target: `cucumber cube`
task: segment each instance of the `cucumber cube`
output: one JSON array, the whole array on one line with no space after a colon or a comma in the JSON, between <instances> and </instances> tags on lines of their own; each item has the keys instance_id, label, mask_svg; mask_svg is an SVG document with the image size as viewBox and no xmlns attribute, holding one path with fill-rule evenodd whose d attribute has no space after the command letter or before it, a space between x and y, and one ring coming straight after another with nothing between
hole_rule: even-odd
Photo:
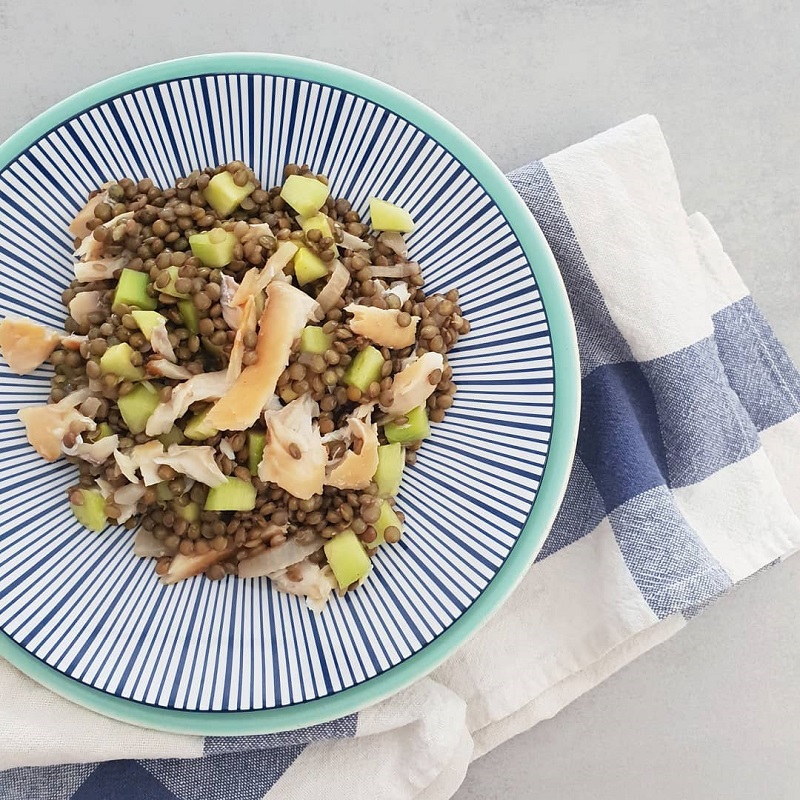
<instances>
[{"instance_id":1,"label":"cucumber cube","mask_svg":"<svg viewBox=\"0 0 800 800\"><path fill-rule=\"evenodd\" d=\"M208 493L204 507L205 511L249 511L254 509L256 501L256 490L252 483L235 477L230 477L225 484L210 489Z\"/></svg>"},{"instance_id":2,"label":"cucumber cube","mask_svg":"<svg viewBox=\"0 0 800 800\"><path fill-rule=\"evenodd\" d=\"M328 186L317 180L316 178L298 175L291 175L285 180L280 193L281 198L303 217L309 217L315 214L325 203L330 193Z\"/></svg>"},{"instance_id":3,"label":"cucumber cube","mask_svg":"<svg viewBox=\"0 0 800 800\"><path fill-rule=\"evenodd\" d=\"M105 500L99 490L93 489L81 489L80 492L83 499L82 504L78 504L70 503L70 509L78 521L83 525L91 530L98 532L102 531L107 523L107 517L105 511Z\"/></svg>"},{"instance_id":4,"label":"cucumber cube","mask_svg":"<svg viewBox=\"0 0 800 800\"><path fill-rule=\"evenodd\" d=\"M223 366L227 365L227 357L222 347L213 343L209 338L203 337L201 339L201 346L206 352L210 356L215 359Z\"/></svg>"},{"instance_id":5,"label":"cucumber cube","mask_svg":"<svg viewBox=\"0 0 800 800\"><path fill-rule=\"evenodd\" d=\"M148 420L159 403L159 396L158 391L151 383L145 382L139 384L129 393L118 398L117 404L121 415L130 432L135 435L144 432Z\"/></svg>"},{"instance_id":6,"label":"cucumber cube","mask_svg":"<svg viewBox=\"0 0 800 800\"><path fill-rule=\"evenodd\" d=\"M200 259L204 266L212 269L225 267L232 261L234 249L237 243L237 238L233 233L225 231L221 228L216 228L210 231L197 234L190 236L188 241L194 256Z\"/></svg>"},{"instance_id":7,"label":"cucumber cube","mask_svg":"<svg viewBox=\"0 0 800 800\"><path fill-rule=\"evenodd\" d=\"M176 266L171 266L166 269L166 271L169 276L169 280L165 287L158 289L161 293L166 294L179 299L184 299L188 298L188 295L177 291L175 285L179 277L179 268Z\"/></svg>"},{"instance_id":8,"label":"cucumber cube","mask_svg":"<svg viewBox=\"0 0 800 800\"><path fill-rule=\"evenodd\" d=\"M303 218L299 220L303 232L307 235L310 230L319 230L324 238L328 237L332 238L333 235L329 219L325 214L319 213L312 216ZM335 244L331 248L336 256L338 252Z\"/></svg>"},{"instance_id":9,"label":"cucumber cube","mask_svg":"<svg viewBox=\"0 0 800 800\"><path fill-rule=\"evenodd\" d=\"M380 516L377 522L373 524L377 534L376 540L366 545L371 549L377 547L385 542L385 530L390 527L395 527L398 531L402 531L402 525L393 508L386 500L382 500L380 508Z\"/></svg>"},{"instance_id":10,"label":"cucumber cube","mask_svg":"<svg viewBox=\"0 0 800 800\"><path fill-rule=\"evenodd\" d=\"M195 335L199 333L199 322L197 310L191 299L178 299L177 306L184 325L189 333Z\"/></svg>"},{"instance_id":11,"label":"cucumber cube","mask_svg":"<svg viewBox=\"0 0 800 800\"><path fill-rule=\"evenodd\" d=\"M189 439L196 441L201 441L215 436L220 431L205 421L208 411L196 415L187 423L184 429L184 435Z\"/></svg>"},{"instance_id":12,"label":"cucumber cube","mask_svg":"<svg viewBox=\"0 0 800 800\"><path fill-rule=\"evenodd\" d=\"M331 347L332 341L332 336L324 332L320 326L306 326L301 333L300 342L300 348L301 352L313 354L323 354Z\"/></svg>"},{"instance_id":13,"label":"cucumber cube","mask_svg":"<svg viewBox=\"0 0 800 800\"><path fill-rule=\"evenodd\" d=\"M132 310L131 314L145 338L150 341L153 330L158 326L167 322L166 318L158 312L150 310Z\"/></svg>"},{"instance_id":14,"label":"cucumber cube","mask_svg":"<svg viewBox=\"0 0 800 800\"><path fill-rule=\"evenodd\" d=\"M252 193L255 188L254 184L248 181L244 186L238 186L235 182L231 173L224 171L212 177L204 191L204 195L207 201L221 217L229 217L238 207L243 200Z\"/></svg>"},{"instance_id":15,"label":"cucumber cube","mask_svg":"<svg viewBox=\"0 0 800 800\"><path fill-rule=\"evenodd\" d=\"M300 247L294 257L294 271L299 285L302 286L328 275L328 265L307 247Z\"/></svg>"},{"instance_id":16,"label":"cucumber cube","mask_svg":"<svg viewBox=\"0 0 800 800\"><path fill-rule=\"evenodd\" d=\"M347 385L355 386L363 392L367 391L371 383L381 381L381 370L385 361L380 353L374 346L369 346L358 352L348 367L343 377L343 382Z\"/></svg>"},{"instance_id":17,"label":"cucumber cube","mask_svg":"<svg viewBox=\"0 0 800 800\"><path fill-rule=\"evenodd\" d=\"M250 431L248 434L248 469L252 475L257 475L258 467L263 457L263 453L266 442L266 436L265 432L259 431Z\"/></svg>"},{"instance_id":18,"label":"cucumber cube","mask_svg":"<svg viewBox=\"0 0 800 800\"><path fill-rule=\"evenodd\" d=\"M369 203L372 228L378 231L393 231L404 233L413 231L415 226L414 220L405 210L389 202L376 198L370 198Z\"/></svg>"},{"instance_id":19,"label":"cucumber cube","mask_svg":"<svg viewBox=\"0 0 800 800\"><path fill-rule=\"evenodd\" d=\"M162 443L165 448L167 448L172 444L181 444L185 438L182 430L177 425L173 425L171 429L166 433L158 437L158 440Z\"/></svg>"},{"instance_id":20,"label":"cucumber cube","mask_svg":"<svg viewBox=\"0 0 800 800\"><path fill-rule=\"evenodd\" d=\"M372 480L377 484L379 496L384 497L395 496L399 489L405 465L405 455L402 444L396 442L378 447L378 466Z\"/></svg>"},{"instance_id":21,"label":"cucumber cube","mask_svg":"<svg viewBox=\"0 0 800 800\"><path fill-rule=\"evenodd\" d=\"M194 502L190 502L185 506L183 506L176 504L176 514L190 523L199 522L201 511L199 504Z\"/></svg>"},{"instance_id":22,"label":"cucumber cube","mask_svg":"<svg viewBox=\"0 0 800 800\"><path fill-rule=\"evenodd\" d=\"M156 298L148 296L147 289L150 280L149 273L124 268L120 275L114 297L112 309L116 314L121 304L147 310L154 310L157 306Z\"/></svg>"},{"instance_id":23,"label":"cucumber cube","mask_svg":"<svg viewBox=\"0 0 800 800\"><path fill-rule=\"evenodd\" d=\"M100 359L100 366L103 374L112 374L124 380L137 381L143 380L145 376L143 368L132 365L131 358L134 351L127 342L122 342L108 348Z\"/></svg>"},{"instance_id":24,"label":"cucumber cube","mask_svg":"<svg viewBox=\"0 0 800 800\"><path fill-rule=\"evenodd\" d=\"M370 572L371 562L364 549L363 545L352 530L348 529L336 535L324 545L325 554L339 586L343 590L364 577Z\"/></svg>"},{"instance_id":25,"label":"cucumber cube","mask_svg":"<svg viewBox=\"0 0 800 800\"><path fill-rule=\"evenodd\" d=\"M84 435L93 443L114 434L110 426L107 422L102 422L97 427L94 432Z\"/></svg>"},{"instance_id":26,"label":"cucumber cube","mask_svg":"<svg viewBox=\"0 0 800 800\"><path fill-rule=\"evenodd\" d=\"M406 414L407 423L399 425L395 422L388 422L384 427L384 434L390 443L410 444L425 438L431 433L425 406L418 406Z\"/></svg>"}]
</instances>

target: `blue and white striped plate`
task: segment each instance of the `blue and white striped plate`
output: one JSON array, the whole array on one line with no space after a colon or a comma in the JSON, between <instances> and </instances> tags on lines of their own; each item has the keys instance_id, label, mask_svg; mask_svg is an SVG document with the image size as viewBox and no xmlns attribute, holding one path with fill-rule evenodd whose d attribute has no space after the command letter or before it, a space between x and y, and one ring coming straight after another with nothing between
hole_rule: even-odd
<instances>
[{"instance_id":1,"label":"blue and white striped plate","mask_svg":"<svg viewBox=\"0 0 800 800\"><path fill-rule=\"evenodd\" d=\"M445 422L437 426L405 478L398 502L407 515L407 530L400 544L380 549L370 581L315 616L298 598L276 593L265 579L212 582L199 578L166 588L156 580L152 563L133 557L130 531L113 527L98 535L80 527L69 512L64 491L76 478L68 463L46 464L29 447L15 412L22 405L47 402L50 368L21 379L0 366L0 632L0 654L60 693L101 712L145 725L186 732L251 733L301 726L347 713L385 696L430 670L476 630L515 585L538 550L559 503L571 461L578 415L577 356L570 312L555 264L534 221L497 168L457 130L416 101L371 79L332 66L286 57L240 54L201 57L160 64L113 78L64 101L14 135L0 151L0 314L20 313L57 328L64 323L59 294L71 278L71 243L66 226L91 189L112 178L149 176L163 186L199 167L240 159L251 165L266 185L279 183L285 162L303 162L330 176L332 190L364 214L371 194L398 203L414 216L418 228L409 238L411 255L423 265L428 292L458 288L473 331L450 356L459 391Z\"/></svg>"}]
</instances>

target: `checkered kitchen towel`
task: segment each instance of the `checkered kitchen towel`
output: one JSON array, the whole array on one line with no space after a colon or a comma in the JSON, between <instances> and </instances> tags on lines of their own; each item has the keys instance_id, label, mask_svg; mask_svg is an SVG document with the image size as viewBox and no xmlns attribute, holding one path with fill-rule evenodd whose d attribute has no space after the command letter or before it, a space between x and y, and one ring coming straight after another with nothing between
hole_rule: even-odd
<instances>
[{"instance_id":1,"label":"checkered kitchen towel","mask_svg":"<svg viewBox=\"0 0 800 800\"><path fill-rule=\"evenodd\" d=\"M707 602L764 566L786 556L800 544L800 414L800 380L703 216L685 214L669 154L655 119L645 116L509 175L535 215L559 263L575 314L582 363L583 403L578 452L564 504L541 556L513 597L472 642L428 678L380 705L334 723L286 734L237 738L203 738L148 732L94 715L48 693L8 666L0 663L0 770L0 797L24 800L299 799L450 798L471 760L555 712L640 654L676 632Z\"/></svg>"}]
</instances>

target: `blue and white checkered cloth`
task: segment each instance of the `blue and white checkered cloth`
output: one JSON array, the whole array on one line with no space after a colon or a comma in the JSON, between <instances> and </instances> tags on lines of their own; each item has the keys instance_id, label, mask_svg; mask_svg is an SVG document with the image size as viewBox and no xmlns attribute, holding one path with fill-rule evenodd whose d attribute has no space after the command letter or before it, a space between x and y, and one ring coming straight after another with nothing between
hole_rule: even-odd
<instances>
[{"instance_id":1,"label":"blue and white checkered cloth","mask_svg":"<svg viewBox=\"0 0 800 800\"><path fill-rule=\"evenodd\" d=\"M279 735L205 739L146 731L94 715L46 692L3 662L0 672L0 797L24 800L254 800L258 798L418 798L444 800L456 790L471 759L547 717L680 628L711 599L800 546L800 377L749 295L706 219L684 211L669 154L656 120L645 116L509 175L535 215L558 261L574 309L582 361L583 401L578 450L566 499L542 554L513 597L477 637L432 676L379 705L334 723Z\"/></svg>"}]
</instances>

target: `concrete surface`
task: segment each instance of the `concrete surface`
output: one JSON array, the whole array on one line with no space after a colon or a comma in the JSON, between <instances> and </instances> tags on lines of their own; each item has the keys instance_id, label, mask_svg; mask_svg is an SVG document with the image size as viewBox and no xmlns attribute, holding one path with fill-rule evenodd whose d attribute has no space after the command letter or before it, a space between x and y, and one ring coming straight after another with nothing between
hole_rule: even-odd
<instances>
[{"instance_id":1,"label":"concrete surface","mask_svg":"<svg viewBox=\"0 0 800 800\"><path fill-rule=\"evenodd\" d=\"M708 217L792 356L800 361L798 250L800 239L800 162L796 151L800 118L800 5L796 1L678 0L488 0L461 3L408 0L404 2L274 3L151 2L121 3L53 2L20 3L0 0L0 139L65 95L109 75L157 60L210 51L251 50L284 52L337 62L390 82L432 106L465 131L504 169L547 154L645 111L659 117L673 154L688 211L702 210ZM634 664L551 720L475 762L456 800L520 799L524 798L690 800L780 800L800 797L800 627L800 560L796 559L752 579L694 621L682 634Z\"/></svg>"}]
</instances>

